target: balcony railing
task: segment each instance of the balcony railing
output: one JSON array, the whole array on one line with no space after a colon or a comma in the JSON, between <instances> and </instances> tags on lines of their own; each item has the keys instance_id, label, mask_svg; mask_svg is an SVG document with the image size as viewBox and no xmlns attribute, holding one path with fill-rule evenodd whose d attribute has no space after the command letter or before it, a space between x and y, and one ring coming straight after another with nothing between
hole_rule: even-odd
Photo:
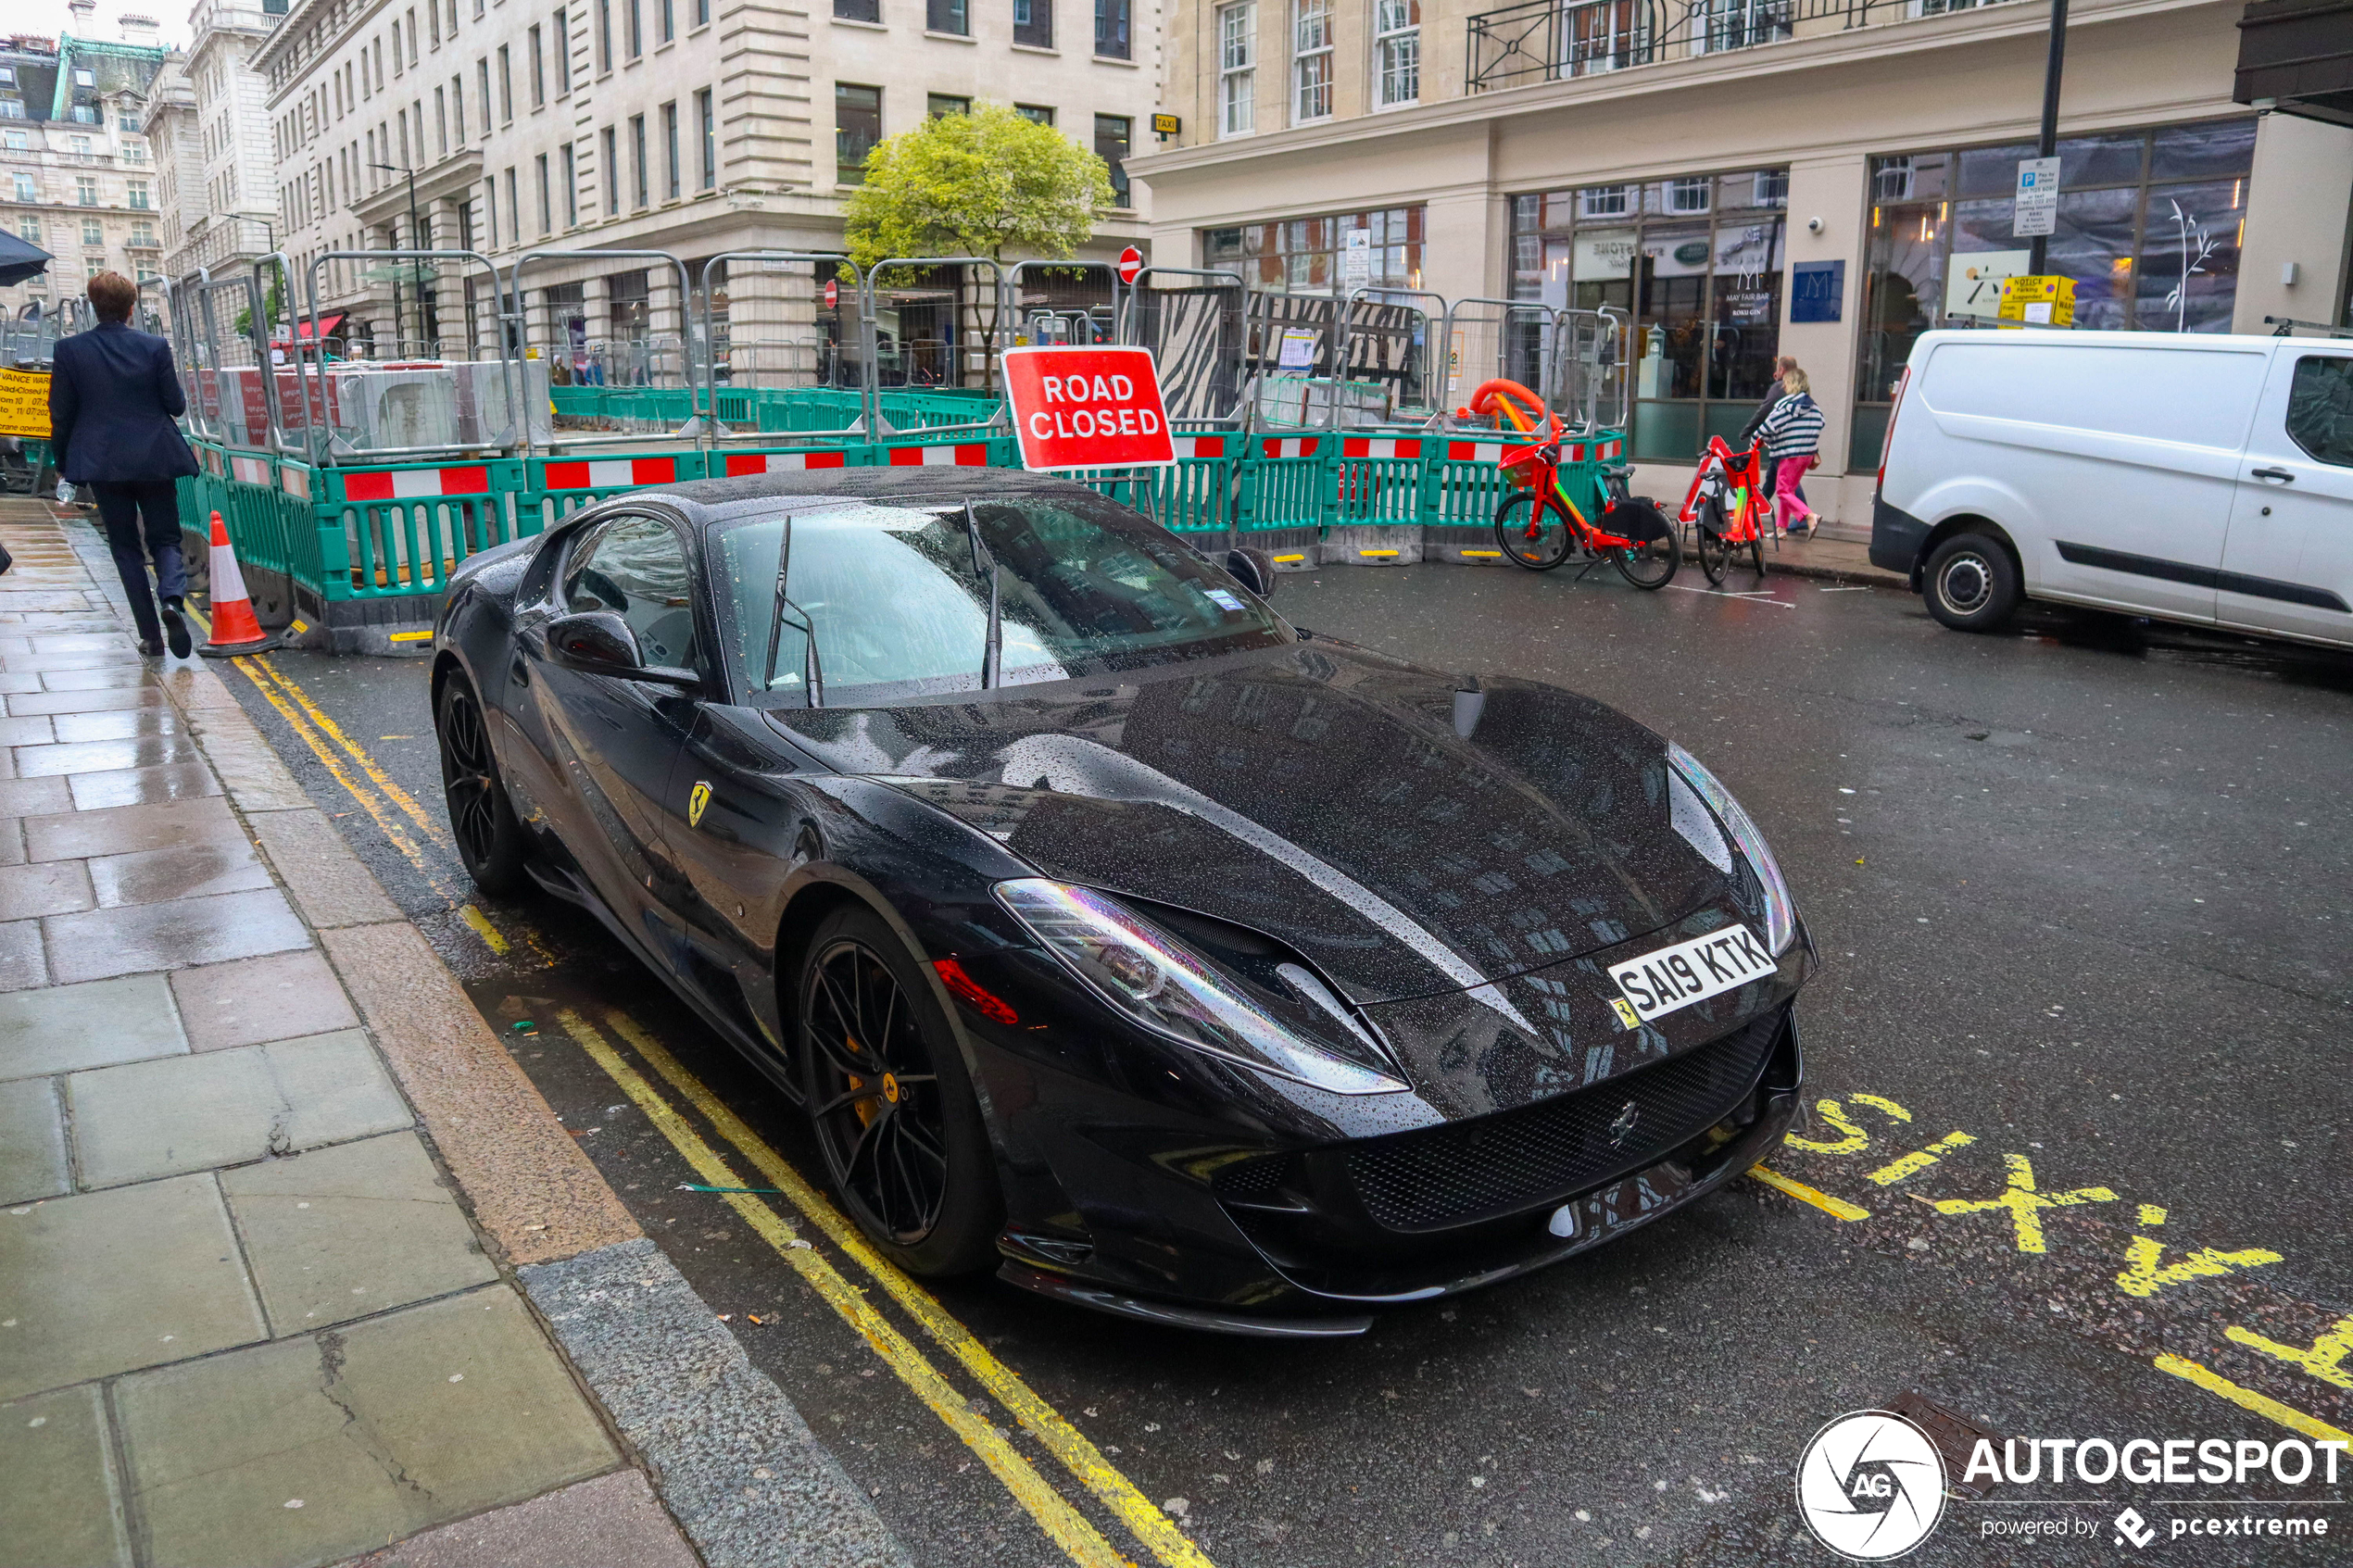
<instances>
[{"instance_id":1,"label":"balcony railing","mask_svg":"<svg viewBox=\"0 0 2353 1568\"><path fill-rule=\"evenodd\" d=\"M1599 74L1963 10L2010 0L1529 0L1468 19L1469 90L1482 92Z\"/></svg>"}]
</instances>

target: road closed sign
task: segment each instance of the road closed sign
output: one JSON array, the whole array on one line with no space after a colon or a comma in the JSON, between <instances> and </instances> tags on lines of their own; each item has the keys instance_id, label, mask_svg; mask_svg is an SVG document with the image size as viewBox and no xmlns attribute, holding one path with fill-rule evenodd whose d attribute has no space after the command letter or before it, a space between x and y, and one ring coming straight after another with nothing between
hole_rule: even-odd
<instances>
[{"instance_id":1,"label":"road closed sign","mask_svg":"<svg viewBox=\"0 0 2353 1568\"><path fill-rule=\"evenodd\" d=\"M1025 470L1042 470L1171 465L1176 458L1152 355L1141 347L1040 347L1010 348L1003 355L1007 392Z\"/></svg>"}]
</instances>

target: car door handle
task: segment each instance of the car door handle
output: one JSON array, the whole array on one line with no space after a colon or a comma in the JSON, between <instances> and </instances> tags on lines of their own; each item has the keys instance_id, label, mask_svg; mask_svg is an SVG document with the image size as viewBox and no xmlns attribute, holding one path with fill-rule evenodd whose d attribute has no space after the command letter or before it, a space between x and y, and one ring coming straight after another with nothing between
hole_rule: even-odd
<instances>
[{"instance_id":1,"label":"car door handle","mask_svg":"<svg viewBox=\"0 0 2353 1568\"><path fill-rule=\"evenodd\" d=\"M2262 468L2250 470L2250 476L2256 479L2288 483L2294 483L2295 475L2288 470L2277 468Z\"/></svg>"}]
</instances>

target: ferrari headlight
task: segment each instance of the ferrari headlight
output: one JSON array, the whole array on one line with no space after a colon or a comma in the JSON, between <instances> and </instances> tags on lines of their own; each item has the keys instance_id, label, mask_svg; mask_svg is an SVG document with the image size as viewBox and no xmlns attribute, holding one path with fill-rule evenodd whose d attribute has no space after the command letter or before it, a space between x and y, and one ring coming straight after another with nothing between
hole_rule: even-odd
<instances>
[{"instance_id":1,"label":"ferrari headlight","mask_svg":"<svg viewBox=\"0 0 2353 1568\"><path fill-rule=\"evenodd\" d=\"M1277 1022L1229 980L1169 936L1153 929L1101 894L1041 879L1017 879L996 884L997 897L1053 955L1106 1000L1148 1027L1208 1054L1340 1095L1400 1092L1408 1086L1393 1075L1307 1042Z\"/></svg>"},{"instance_id":2,"label":"ferrari headlight","mask_svg":"<svg viewBox=\"0 0 2353 1568\"><path fill-rule=\"evenodd\" d=\"M1720 781L1684 748L1670 741L1667 749L1667 763L1707 804L1757 876L1765 901L1768 950L1777 958L1794 940L1796 925L1795 905L1774 857L1757 826Z\"/></svg>"}]
</instances>

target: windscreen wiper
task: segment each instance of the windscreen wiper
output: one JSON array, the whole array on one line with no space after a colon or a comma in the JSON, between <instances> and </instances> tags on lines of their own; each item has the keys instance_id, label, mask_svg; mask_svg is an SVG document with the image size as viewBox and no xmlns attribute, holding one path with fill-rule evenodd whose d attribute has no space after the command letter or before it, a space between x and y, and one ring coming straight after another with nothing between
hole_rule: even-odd
<instances>
[{"instance_id":1,"label":"windscreen wiper","mask_svg":"<svg viewBox=\"0 0 2353 1568\"><path fill-rule=\"evenodd\" d=\"M972 502L968 497L964 503L964 515L972 554L973 570L976 577L986 571L988 586L988 607L981 684L984 690L1000 685L1001 679L1001 628L1000 579L993 555L982 543Z\"/></svg>"},{"instance_id":2,"label":"windscreen wiper","mask_svg":"<svg viewBox=\"0 0 2353 1568\"><path fill-rule=\"evenodd\" d=\"M805 639L804 673L807 705L812 709L824 706L822 669L813 622L807 613L790 600L786 593L793 523L792 514L786 513L784 520L762 690L774 689L781 634L787 608L799 618L796 623Z\"/></svg>"}]
</instances>

